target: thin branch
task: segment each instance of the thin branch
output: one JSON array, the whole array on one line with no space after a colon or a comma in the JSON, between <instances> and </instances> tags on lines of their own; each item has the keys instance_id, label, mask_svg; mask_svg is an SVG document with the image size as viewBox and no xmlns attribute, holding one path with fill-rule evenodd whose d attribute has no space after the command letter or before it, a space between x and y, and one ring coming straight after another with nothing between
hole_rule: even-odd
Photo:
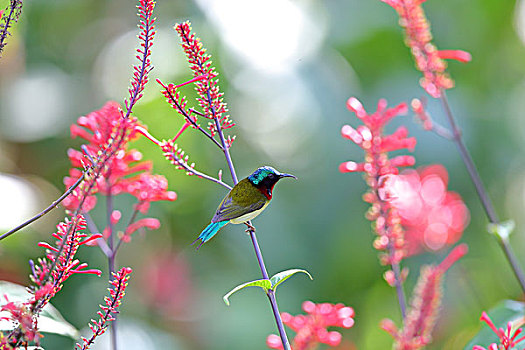
<instances>
[{"instance_id":1,"label":"thin branch","mask_svg":"<svg viewBox=\"0 0 525 350\"><path fill-rule=\"evenodd\" d=\"M218 179L198 171L191 167L185 162L182 159L178 158L174 152L172 152L173 157L177 162L177 164L181 166L188 172L199 177L203 178L216 183L230 190L232 189L232 187L222 181Z\"/></svg>"},{"instance_id":2,"label":"thin branch","mask_svg":"<svg viewBox=\"0 0 525 350\"><path fill-rule=\"evenodd\" d=\"M66 197L80 185L85 178L86 174L92 169L90 167L84 171L82 176L66 191L56 200L53 202L45 209L30 219L9 231L0 236L0 240L1 240L9 236L32 223L42 217L49 212L58 206L59 203L63 201Z\"/></svg>"},{"instance_id":3,"label":"thin branch","mask_svg":"<svg viewBox=\"0 0 525 350\"><path fill-rule=\"evenodd\" d=\"M500 221L495 211L494 207L486 189L483 184L482 180L470 154L463 141L461 132L458 127L448 101L445 91L442 88L441 93L441 100L448 120L453 132L453 139L457 146L461 157L466 167L470 177L475 187L477 193L488 218L491 223L499 225ZM513 271L524 293L525 291L525 276L520 266L513 250L508 241L508 239L500 237L498 240Z\"/></svg>"}]
</instances>

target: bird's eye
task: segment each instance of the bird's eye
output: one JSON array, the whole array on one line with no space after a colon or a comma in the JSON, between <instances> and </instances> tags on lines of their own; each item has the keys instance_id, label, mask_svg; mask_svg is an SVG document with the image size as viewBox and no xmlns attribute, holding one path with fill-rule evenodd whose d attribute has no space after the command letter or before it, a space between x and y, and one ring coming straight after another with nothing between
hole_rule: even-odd
<instances>
[{"instance_id":1,"label":"bird's eye","mask_svg":"<svg viewBox=\"0 0 525 350\"><path fill-rule=\"evenodd\" d=\"M272 173L271 173L267 176L271 179L275 178L274 177L274 174Z\"/></svg>"}]
</instances>

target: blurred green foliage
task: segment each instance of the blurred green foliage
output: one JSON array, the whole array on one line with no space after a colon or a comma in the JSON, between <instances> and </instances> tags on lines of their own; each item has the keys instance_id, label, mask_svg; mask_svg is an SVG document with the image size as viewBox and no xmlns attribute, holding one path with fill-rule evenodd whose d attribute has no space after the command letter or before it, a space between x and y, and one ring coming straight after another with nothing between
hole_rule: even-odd
<instances>
[{"instance_id":1,"label":"blurred green foliage","mask_svg":"<svg viewBox=\"0 0 525 350\"><path fill-rule=\"evenodd\" d=\"M181 82L190 77L172 24L189 18L221 73L221 86L236 126L230 133L238 135L231 152L240 178L265 163L298 176L300 181L278 184L272 205L254 222L270 274L295 267L307 269L315 279L293 278L278 293L280 310L297 314L303 301L343 303L356 309L356 324L342 336L359 349L388 349L393 341L378 325L382 318L400 319L395 293L381 278L385 268L379 265L369 222L364 217L367 206L360 197L367 190L360 174L340 174L336 168L341 161L363 159L359 148L338 136L342 124L360 125L354 115L344 108L349 96L357 96L370 112L381 97L393 105L425 94L418 84L419 79L392 8L377 0L286 2L306 13L310 29L320 37L316 47L302 57L303 42L298 42L294 54L298 56L280 72L268 72L240 59L218 24L219 16L214 10L233 2L159 1L156 10L158 34L155 42L151 83L134 113L158 139L172 137L183 121L164 101L154 80ZM0 172L26 177L41 190L37 207L44 207L63 191L62 179L68 172L67 148L80 146L80 142L69 138L68 126L81 116L101 107L110 98L121 102L126 96L136 44L136 19L133 1L37 0L25 3L19 23L15 25L0 63ZM240 226L229 226L196 253L189 245L206 224L225 192L222 188L175 170L151 143L141 138L132 145L153 161L155 172L166 176L179 198L174 202L153 204L149 215L162 221L160 230L136 235L119 253L117 265L135 269L121 314L131 334L138 328L156 342L149 348L212 349L264 349L266 336L276 331L270 307L260 291L246 290L228 309L220 298L236 284L261 277L248 236ZM458 86L447 93L470 150L501 217L516 219L517 228L511 240L516 252L523 251L525 163L521 152L525 150L524 98L525 84L524 46L518 32L524 29L523 2L486 0L429 0L424 4L438 48L467 50L474 56L471 64L450 63L449 71ZM410 117L400 117L390 127L404 123L419 141L415 151L418 166L441 162L449 171L449 189L460 193L471 212L471 222L461 240L469 244L470 253L447 273L442 310L431 349L462 349L480 328L479 316L503 299L520 299L520 290L496 242L485 231L487 220L453 144L421 129ZM106 292L107 263L98 248L81 248L80 257L106 272L102 278L73 275L53 302L67 320L80 329L86 327ZM48 239L61 215L54 212L49 218L0 243L0 279L29 284L27 261L43 254L35 243ZM198 169L214 175L222 168L225 181L230 179L221 152L191 129L179 141ZM421 265L441 261L446 251L408 258L403 264L411 270L405 287L409 296ZM174 269L162 271L164 283L148 281L150 268L161 254L170 254ZM68 349L73 343L56 335L43 338L45 349ZM173 298L160 306L148 294L157 286ZM439 101L429 101L429 110L435 119L445 122ZM117 204L126 216L133 199L124 197ZM102 228L105 224L103 202L94 215ZM289 28L268 18L268 26L283 26L283 38ZM44 125L27 138L32 123ZM3 196L8 204L20 199ZM196 95L188 88L186 93L190 99ZM239 12L239 20L251 14Z\"/></svg>"}]
</instances>

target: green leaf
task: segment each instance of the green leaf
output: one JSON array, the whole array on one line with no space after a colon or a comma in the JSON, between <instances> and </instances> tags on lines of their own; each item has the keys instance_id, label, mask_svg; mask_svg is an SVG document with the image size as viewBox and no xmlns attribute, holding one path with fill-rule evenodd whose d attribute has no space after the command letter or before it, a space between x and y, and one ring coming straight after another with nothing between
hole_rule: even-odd
<instances>
[{"instance_id":1,"label":"green leaf","mask_svg":"<svg viewBox=\"0 0 525 350\"><path fill-rule=\"evenodd\" d=\"M504 300L498 304L498 305L487 312L488 315L493 322L496 328L502 328L506 329L507 323L522 320L525 312L525 303L511 300ZM498 336L481 320L482 328L478 333L463 350L471 350L474 345L479 345L487 348L491 343L499 344ZM522 349L525 345L525 341L521 341L513 350Z\"/></svg>"},{"instance_id":2,"label":"green leaf","mask_svg":"<svg viewBox=\"0 0 525 350\"><path fill-rule=\"evenodd\" d=\"M258 287L262 288L265 292L269 292L268 291L271 287L272 286L270 280L266 279L262 279L260 280L256 280L242 284L238 286L233 289L223 297L225 304L229 306L230 305L229 298L232 294L242 289L249 287Z\"/></svg>"},{"instance_id":3,"label":"green leaf","mask_svg":"<svg viewBox=\"0 0 525 350\"><path fill-rule=\"evenodd\" d=\"M510 235L514 230L515 226L515 222L512 220L507 220L509 221L502 222L498 224L490 223L487 226L487 228L488 232L498 237L503 240L507 240Z\"/></svg>"},{"instance_id":4,"label":"green leaf","mask_svg":"<svg viewBox=\"0 0 525 350\"><path fill-rule=\"evenodd\" d=\"M65 319L55 307L48 303L43 309L38 318L38 327L40 332L57 334L67 336L76 339L79 337L79 331L69 323ZM25 302L33 296L28 292L24 286L5 281L0 281L0 304L4 304L5 300L3 297L4 293L8 297L9 301L18 302ZM8 320L1 320L2 317L9 317L9 312L0 312L0 331L8 331L13 329L13 323Z\"/></svg>"},{"instance_id":5,"label":"green leaf","mask_svg":"<svg viewBox=\"0 0 525 350\"><path fill-rule=\"evenodd\" d=\"M270 281L271 283L271 289L275 291L278 285L279 285L296 273L303 273L307 275L312 281L314 279L313 278L308 271L301 269L288 269L290 270L283 271L278 273L271 277Z\"/></svg>"}]
</instances>

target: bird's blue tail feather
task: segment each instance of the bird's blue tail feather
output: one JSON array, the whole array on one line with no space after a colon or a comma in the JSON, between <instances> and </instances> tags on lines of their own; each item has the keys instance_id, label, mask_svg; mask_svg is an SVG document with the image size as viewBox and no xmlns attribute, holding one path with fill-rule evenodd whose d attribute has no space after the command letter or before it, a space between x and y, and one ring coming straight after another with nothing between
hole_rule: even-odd
<instances>
[{"instance_id":1,"label":"bird's blue tail feather","mask_svg":"<svg viewBox=\"0 0 525 350\"><path fill-rule=\"evenodd\" d=\"M226 221L214 222L216 223L211 223L201 232L199 236L192 244L193 244L199 240L201 240L201 242L197 248L199 250L200 246L208 241L224 226L230 221L228 220L224 220Z\"/></svg>"}]
</instances>

